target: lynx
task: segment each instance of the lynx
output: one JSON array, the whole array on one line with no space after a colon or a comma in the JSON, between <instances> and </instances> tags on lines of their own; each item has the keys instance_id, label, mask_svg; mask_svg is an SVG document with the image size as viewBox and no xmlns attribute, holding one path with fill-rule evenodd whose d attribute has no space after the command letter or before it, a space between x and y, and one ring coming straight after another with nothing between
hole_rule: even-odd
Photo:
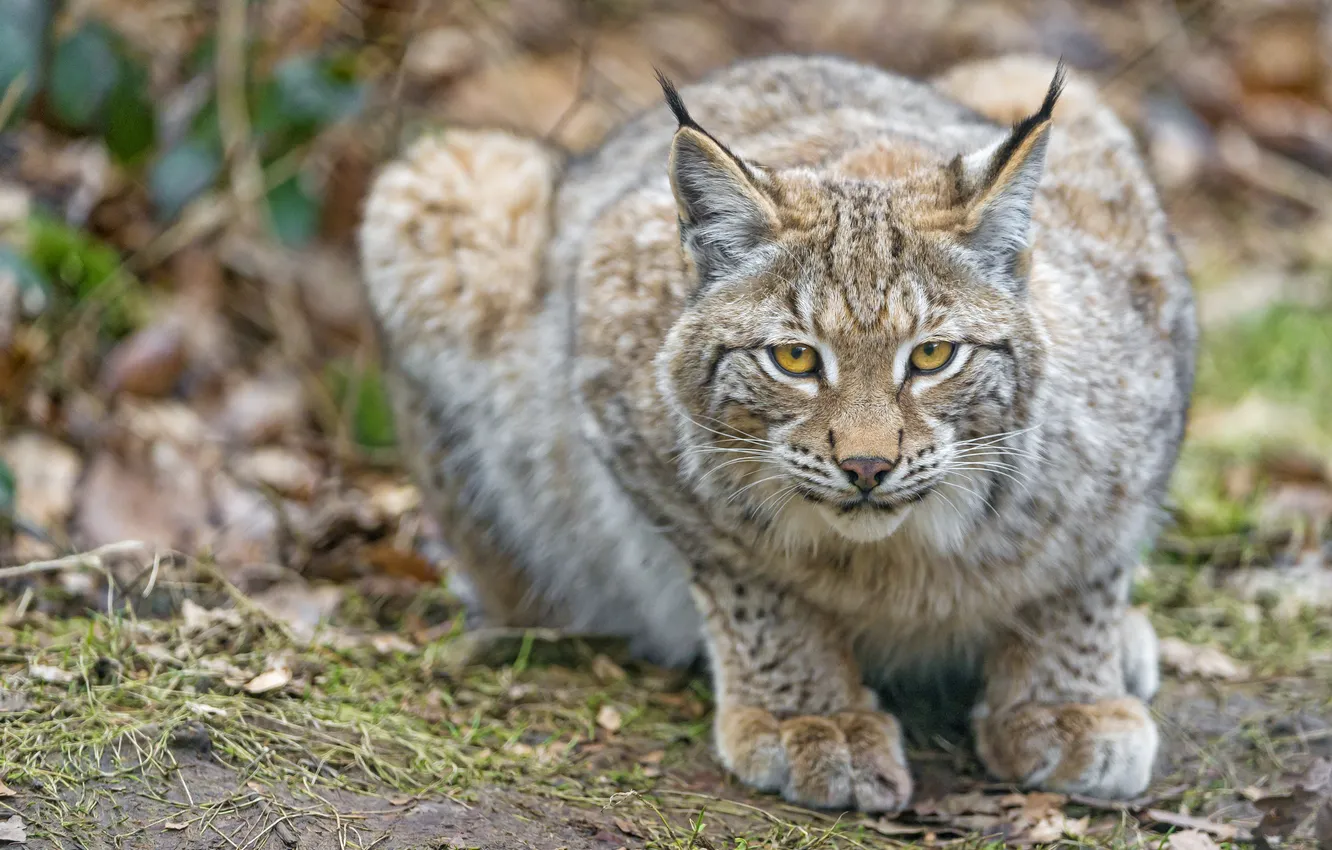
<instances>
[{"instance_id":1,"label":"lynx","mask_svg":"<svg viewBox=\"0 0 1332 850\"><path fill-rule=\"evenodd\" d=\"M995 778L1033 787L1122 799L1148 786L1159 736L1145 703L1158 686L1155 633L1127 603L1131 573L1161 521L1161 503L1186 422L1196 332L1190 284L1130 135L1087 82L1032 56L964 65L927 84L841 59L783 56L739 63L679 92L663 78L666 105L630 121L588 157L572 158L509 132L455 129L421 139L376 178L359 238L368 297L378 324L405 455L457 559L470 598L490 624L552 626L624 635L647 657L672 665L706 654L716 699L715 748L741 781L809 806L895 812L912 791L899 722L878 704L875 685L904 669L972 663L984 682L969 720L980 759Z\"/></svg>"}]
</instances>

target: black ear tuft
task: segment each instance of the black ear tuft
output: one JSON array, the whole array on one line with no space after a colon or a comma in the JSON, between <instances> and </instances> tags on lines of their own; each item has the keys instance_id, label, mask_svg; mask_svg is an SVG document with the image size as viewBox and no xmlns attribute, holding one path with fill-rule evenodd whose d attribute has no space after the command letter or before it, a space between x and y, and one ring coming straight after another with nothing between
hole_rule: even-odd
<instances>
[{"instance_id":1,"label":"black ear tuft","mask_svg":"<svg viewBox=\"0 0 1332 850\"><path fill-rule=\"evenodd\" d=\"M1041 106L1038 111L1014 124L1005 142L995 154L992 160L995 170L989 177L993 178L1034 131L1051 121L1053 112L1066 83L1066 65L1061 57L1057 65Z\"/></svg>"},{"instance_id":2,"label":"black ear tuft","mask_svg":"<svg viewBox=\"0 0 1332 850\"><path fill-rule=\"evenodd\" d=\"M676 119L680 128L688 127L702 131L702 129L690 115L674 83L659 69L654 68L657 80L662 89L666 102Z\"/></svg>"}]
</instances>

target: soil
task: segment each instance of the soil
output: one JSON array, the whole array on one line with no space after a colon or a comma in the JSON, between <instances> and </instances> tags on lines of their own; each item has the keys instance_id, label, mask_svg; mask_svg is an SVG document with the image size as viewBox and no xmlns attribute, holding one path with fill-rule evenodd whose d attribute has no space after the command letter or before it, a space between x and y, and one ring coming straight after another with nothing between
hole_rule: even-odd
<instances>
[{"instance_id":1,"label":"soil","mask_svg":"<svg viewBox=\"0 0 1332 850\"><path fill-rule=\"evenodd\" d=\"M39 805L16 800L29 823L31 848L154 848L160 850L299 848L342 850L423 850L427 848L534 848L596 850L644 847L654 814L642 807L607 807L616 788L611 776L617 767L634 764L664 742L630 737L588 747L584 754L602 773L603 787L523 786L522 782L473 788L461 799L441 795L412 799L356 794L331 788L311 788L309 793L278 792L284 806L274 809L267 789L257 789L246 802L247 775L213 756L206 737L202 741L182 740L174 779L154 785L131 777L105 781L112 802L98 809L104 833L95 840L73 843L45 825ZM1207 796L1199 814L1242 829L1253 829L1261 815L1249 798L1270 791L1274 777L1296 774L1318 757L1332 757L1332 690L1315 678L1282 678L1256 682L1222 683L1167 679L1154 704L1164 735L1153 788L1137 808L1174 804L1190 789L1223 789ZM963 740L939 741L939 746L912 751L918 802L991 786L985 784ZM702 741L662 771L653 792L708 795L771 809L786 809L775 798L749 795L728 781ZM745 827L724 813L709 815L708 834L742 833ZM231 799L232 810L205 823L198 813L208 805ZM686 806L668 810L667 816L687 833ZM1091 812L1119 818L1113 807L1091 806Z\"/></svg>"}]
</instances>

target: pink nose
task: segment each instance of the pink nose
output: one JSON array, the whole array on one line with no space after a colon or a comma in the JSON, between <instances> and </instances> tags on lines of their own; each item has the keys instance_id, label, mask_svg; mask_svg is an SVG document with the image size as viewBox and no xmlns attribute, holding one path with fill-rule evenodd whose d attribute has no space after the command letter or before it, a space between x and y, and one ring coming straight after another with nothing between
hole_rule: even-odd
<instances>
[{"instance_id":1,"label":"pink nose","mask_svg":"<svg viewBox=\"0 0 1332 850\"><path fill-rule=\"evenodd\" d=\"M868 493L879 485L893 468L895 462L879 457L853 457L840 461L840 468L845 471L851 483L864 492Z\"/></svg>"}]
</instances>

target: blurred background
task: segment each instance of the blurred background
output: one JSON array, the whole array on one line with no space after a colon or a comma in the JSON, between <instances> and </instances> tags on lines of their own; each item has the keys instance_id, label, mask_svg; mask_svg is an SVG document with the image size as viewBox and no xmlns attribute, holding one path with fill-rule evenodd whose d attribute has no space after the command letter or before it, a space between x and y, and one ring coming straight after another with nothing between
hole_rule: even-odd
<instances>
[{"instance_id":1,"label":"blurred background","mask_svg":"<svg viewBox=\"0 0 1332 850\"><path fill-rule=\"evenodd\" d=\"M502 125L580 152L659 97L652 66L686 82L742 57L780 51L837 52L912 75L932 75L959 60L1011 51L1051 53L1094 77L1139 138L1195 278L1205 334L1189 446L1177 479L1163 557L1191 559L1267 587L1293 567L1304 595L1325 593L1332 448L1332 14L1323 2L1029 0L954 2L739 0L272 0L260 2L161 0L0 0L0 518L0 563L16 564L134 538L207 557L244 590L258 592L291 579L371 583L383 594L436 582L444 555L430 548L434 530L400 471L355 267L354 241L363 197L377 165L424 127ZM329 592L305 616L316 616L340 598ZM33 602L60 608L58 588Z\"/></svg>"}]
</instances>

